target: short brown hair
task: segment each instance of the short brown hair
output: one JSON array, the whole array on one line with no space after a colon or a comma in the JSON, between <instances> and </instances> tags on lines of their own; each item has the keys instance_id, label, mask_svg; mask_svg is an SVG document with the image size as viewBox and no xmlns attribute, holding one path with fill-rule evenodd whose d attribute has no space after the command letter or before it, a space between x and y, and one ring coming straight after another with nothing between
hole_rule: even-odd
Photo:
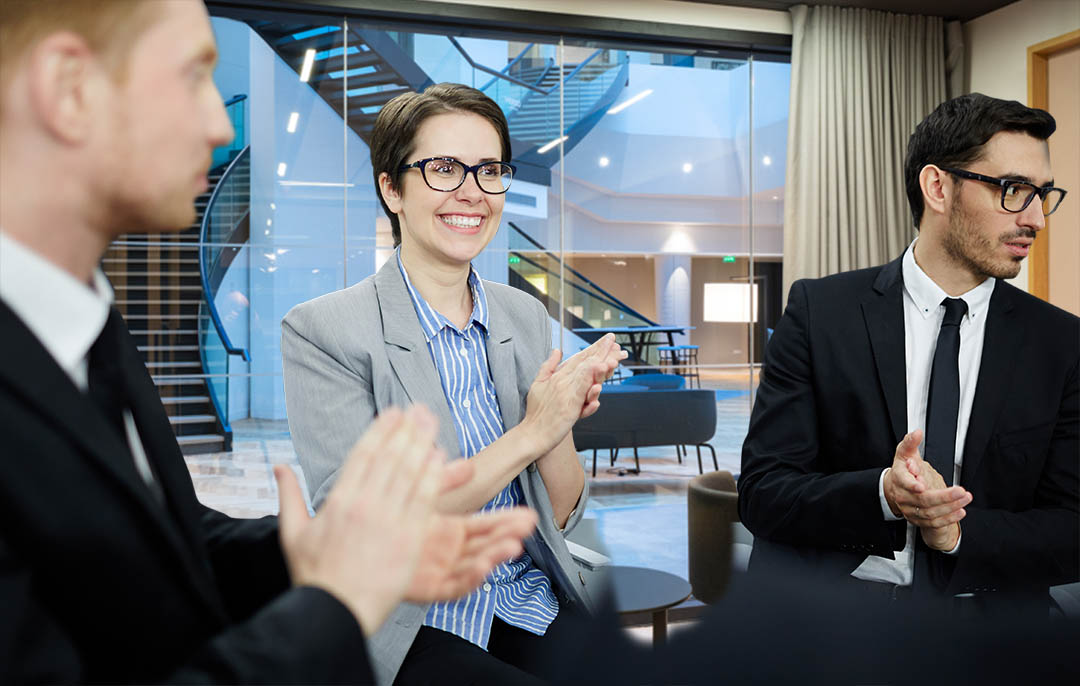
<instances>
[{"instance_id":1,"label":"short brown hair","mask_svg":"<svg viewBox=\"0 0 1080 686\"><path fill-rule=\"evenodd\" d=\"M83 0L1 0L0 6L0 92L6 91L11 77L12 70L34 43L55 32L70 31L82 37L94 51L105 59L116 76L122 78L129 50L134 43L133 37L150 25L156 16L155 3L148 0L97 0L90 2Z\"/></svg>"},{"instance_id":2,"label":"short brown hair","mask_svg":"<svg viewBox=\"0 0 1080 686\"><path fill-rule=\"evenodd\" d=\"M430 86L420 93L412 92L399 95L385 104L378 114L373 128L370 151L375 188L383 208L390 220L395 247L402 241L398 216L391 212L382 196L379 181L380 173L387 172L393 188L399 188L401 169L415 149L415 137L422 123L431 116L453 112L467 112L481 116L493 125L501 141L501 161L509 162L512 156L511 143L507 120L499 106L481 91L464 85L453 83L441 83Z\"/></svg>"}]
</instances>

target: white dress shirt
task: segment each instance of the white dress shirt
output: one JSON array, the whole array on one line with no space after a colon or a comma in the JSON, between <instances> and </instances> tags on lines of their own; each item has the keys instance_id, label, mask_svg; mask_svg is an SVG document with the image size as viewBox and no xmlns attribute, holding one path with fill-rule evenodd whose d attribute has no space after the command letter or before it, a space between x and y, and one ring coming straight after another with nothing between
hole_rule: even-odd
<instances>
[{"instance_id":1,"label":"white dress shirt","mask_svg":"<svg viewBox=\"0 0 1080 686\"><path fill-rule=\"evenodd\" d=\"M925 428L931 368L944 311L943 300L948 296L917 264L914 257L915 239L908 248L902 260L904 314L907 412L907 432ZM955 450L953 484L959 486L963 453L982 355L987 311L995 283L994 278L986 278L981 284L959 296L968 305L968 311L961 321L959 358L960 394ZM913 576L916 527L907 523L905 548L895 554L894 560L871 555L851 574L860 579L910 586ZM878 488L883 517L891 522L900 519L893 514L884 495L883 481L886 470L882 470ZM959 542L949 554L955 554L961 546ZM918 448L922 455L926 440Z\"/></svg>"},{"instance_id":2,"label":"white dress shirt","mask_svg":"<svg viewBox=\"0 0 1080 686\"><path fill-rule=\"evenodd\" d=\"M103 330L114 298L113 289L100 269L95 270L91 287L0 231L0 298L30 330L80 391L88 392L88 352ZM124 409L124 420L127 439L139 473L148 484L153 483L153 476L130 410Z\"/></svg>"}]
</instances>

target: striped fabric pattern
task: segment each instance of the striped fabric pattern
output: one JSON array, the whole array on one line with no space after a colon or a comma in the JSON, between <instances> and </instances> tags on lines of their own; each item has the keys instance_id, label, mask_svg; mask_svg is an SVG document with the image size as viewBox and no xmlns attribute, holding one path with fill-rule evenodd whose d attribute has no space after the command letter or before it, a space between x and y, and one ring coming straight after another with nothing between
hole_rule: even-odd
<instances>
[{"instance_id":1,"label":"striped fabric pattern","mask_svg":"<svg viewBox=\"0 0 1080 686\"><path fill-rule=\"evenodd\" d=\"M428 305L412 285L398 250L398 262L440 378L454 423L462 456L471 458L503 434L504 427L489 369L486 348L488 321L488 306L481 279L471 267L468 281L474 304L471 320L462 331ZM435 603L429 609L425 625L452 633L486 649L493 617L537 635L543 635L558 613L559 605L547 576L534 565L527 552L519 557L497 566L482 586L466 596L455 601ZM525 501L516 478L481 509L487 511L520 505Z\"/></svg>"}]
</instances>

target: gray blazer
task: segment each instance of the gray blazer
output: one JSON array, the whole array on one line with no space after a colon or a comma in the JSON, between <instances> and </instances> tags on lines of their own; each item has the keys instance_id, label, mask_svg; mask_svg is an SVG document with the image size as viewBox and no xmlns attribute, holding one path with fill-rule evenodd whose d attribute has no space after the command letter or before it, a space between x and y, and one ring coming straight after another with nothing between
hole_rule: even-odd
<instances>
[{"instance_id":1,"label":"gray blazer","mask_svg":"<svg viewBox=\"0 0 1080 686\"><path fill-rule=\"evenodd\" d=\"M282 352L287 409L292 437L316 509L325 500L348 451L379 411L388 407L423 403L433 411L440 420L438 443L453 460L461 457L453 421L432 357L396 259L390 258L376 274L347 289L331 293L294 307L282 321ZM544 307L533 297L506 285L484 282L489 307L488 360L504 425L508 429L522 421L528 389L551 348L551 321ZM539 514L538 530L524 545L536 565L549 576L562 607L573 605L586 613L594 610L592 579L569 553L563 536L580 521L588 494L588 482L563 532L557 528L546 487L534 464L517 476L527 504ZM368 642L377 683L390 685L426 615L428 606L402 603Z\"/></svg>"}]
</instances>

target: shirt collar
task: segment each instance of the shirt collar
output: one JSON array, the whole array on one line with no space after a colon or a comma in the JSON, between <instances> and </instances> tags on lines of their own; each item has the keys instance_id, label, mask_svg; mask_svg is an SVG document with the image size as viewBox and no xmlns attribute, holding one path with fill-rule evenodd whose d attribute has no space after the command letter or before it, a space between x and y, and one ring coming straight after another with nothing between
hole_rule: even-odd
<instances>
[{"instance_id":1,"label":"shirt collar","mask_svg":"<svg viewBox=\"0 0 1080 686\"><path fill-rule=\"evenodd\" d=\"M427 341L430 342L443 328L448 327L459 333L464 333L444 316L432 308L412 285L405 267L401 259L399 247L395 252L397 262ZM473 308L469 324L466 329L473 324L478 324L486 334L488 327L488 305L482 281L470 263L470 270L468 281L472 296Z\"/></svg>"},{"instance_id":2,"label":"shirt collar","mask_svg":"<svg viewBox=\"0 0 1080 686\"><path fill-rule=\"evenodd\" d=\"M40 341L64 371L71 375L85 359L91 347L104 328L114 296L111 286L100 269L95 269L92 288L81 282L67 272L0 231L0 297Z\"/></svg>"},{"instance_id":3,"label":"shirt collar","mask_svg":"<svg viewBox=\"0 0 1080 686\"><path fill-rule=\"evenodd\" d=\"M909 246L903 257L902 266L902 274L905 289L915 304L921 316L925 318L936 315L943 300L950 296L929 277L916 262L914 256L914 247L918 239L916 238ZM958 297L964 300L968 307L967 318L973 320L984 315L988 307L990 298L994 289L995 279L987 277L983 282Z\"/></svg>"}]
</instances>

